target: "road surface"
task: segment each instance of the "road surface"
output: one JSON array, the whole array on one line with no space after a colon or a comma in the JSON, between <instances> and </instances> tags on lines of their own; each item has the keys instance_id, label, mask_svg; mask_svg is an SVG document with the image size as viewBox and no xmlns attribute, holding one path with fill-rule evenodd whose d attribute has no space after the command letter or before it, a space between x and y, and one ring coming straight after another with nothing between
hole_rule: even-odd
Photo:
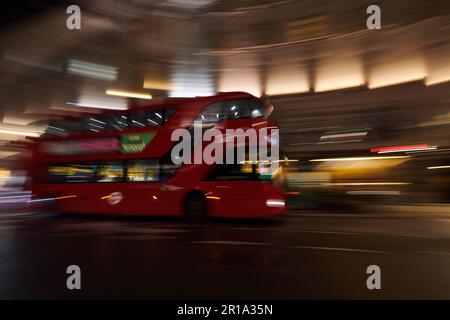
<instances>
[{"instance_id":1,"label":"road surface","mask_svg":"<svg viewBox=\"0 0 450 320\"><path fill-rule=\"evenodd\" d=\"M1 213L0 218L0 299L117 299L311 299L450 298L450 215L375 213L347 214L346 213L293 211L282 220L212 220L201 222L188 222L182 219L151 218L59 217L51 214L29 215ZM78 265L81 270L81 290L68 290L66 286L67 275L66 270L69 265ZM366 285L367 269L371 265L378 265L381 270L381 290L369 290Z\"/></svg>"}]
</instances>

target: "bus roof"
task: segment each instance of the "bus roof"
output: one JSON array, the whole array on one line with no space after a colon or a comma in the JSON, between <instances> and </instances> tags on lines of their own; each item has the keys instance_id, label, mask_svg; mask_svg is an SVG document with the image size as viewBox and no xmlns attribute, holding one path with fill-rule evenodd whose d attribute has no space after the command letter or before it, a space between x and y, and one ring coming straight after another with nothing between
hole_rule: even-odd
<instances>
[{"instance_id":1,"label":"bus roof","mask_svg":"<svg viewBox=\"0 0 450 320\"><path fill-rule=\"evenodd\" d=\"M132 110L144 108L163 108L167 107L172 106L176 104L182 107L184 103L185 105L193 101L203 101L206 103L222 99L244 98L247 97L254 97L254 96L246 92L235 91L237 92L218 92L217 94L210 96L183 97L173 97L167 98L162 101L155 101L155 103L151 103L143 105L130 105L128 110Z\"/></svg>"}]
</instances>

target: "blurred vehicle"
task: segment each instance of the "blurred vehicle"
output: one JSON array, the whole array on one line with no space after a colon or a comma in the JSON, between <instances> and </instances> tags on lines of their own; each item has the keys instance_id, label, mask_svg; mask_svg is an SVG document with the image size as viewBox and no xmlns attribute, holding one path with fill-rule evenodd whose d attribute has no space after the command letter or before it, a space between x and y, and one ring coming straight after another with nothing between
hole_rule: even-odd
<instances>
[{"instance_id":1,"label":"blurred vehicle","mask_svg":"<svg viewBox=\"0 0 450 320\"><path fill-rule=\"evenodd\" d=\"M136 215L174 215L228 217L255 217L284 215L285 205L283 193L267 178L261 164L244 162L232 164L175 164L171 155L176 141L172 141L172 133L177 129L184 128L193 132L201 119L200 133L207 128L221 129L276 128L274 122L267 119L272 108L250 94L237 92L207 97L170 99L162 103L143 107L132 107L126 111L115 111L72 121L50 124L46 134L36 141L33 154L32 182L33 202L52 204L54 210L60 213L70 213ZM190 152L195 153L197 146Z\"/></svg>"}]
</instances>

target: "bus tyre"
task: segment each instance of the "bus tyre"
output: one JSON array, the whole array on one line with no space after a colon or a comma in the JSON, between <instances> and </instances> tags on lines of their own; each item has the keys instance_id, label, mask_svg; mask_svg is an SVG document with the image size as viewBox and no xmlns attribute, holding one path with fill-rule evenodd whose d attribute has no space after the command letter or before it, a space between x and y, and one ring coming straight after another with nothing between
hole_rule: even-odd
<instances>
[{"instance_id":1,"label":"bus tyre","mask_svg":"<svg viewBox=\"0 0 450 320\"><path fill-rule=\"evenodd\" d=\"M189 218L202 218L207 216L207 203L206 199L204 195L200 193L193 193L189 195L188 195L185 201L184 206L184 215Z\"/></svg>"}]
</instances>

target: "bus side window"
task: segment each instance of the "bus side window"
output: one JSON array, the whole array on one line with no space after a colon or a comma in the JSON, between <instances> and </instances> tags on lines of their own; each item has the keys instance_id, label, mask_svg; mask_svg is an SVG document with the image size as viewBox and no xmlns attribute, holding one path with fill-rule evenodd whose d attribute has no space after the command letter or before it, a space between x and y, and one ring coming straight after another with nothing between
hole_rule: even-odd
<instances>
[{"instance_id":1,"label":"bus side window","mask_svg":"<svg viewBox=\"0 0 450 320\"><path fill-rule=\"evenodd\" d=\"M48 168L48 183L78 183L95 182L95 175L97 170L97 166L93 164L51 164Z\"/></svg>"},{"instance_id":2,"label":"bus side window","mask_svg":"<svg viewBox=\"0 0 450 320\"><path fill-rule=\"evenodd\" d=\"M123 182L124 176L124 169L123 162L121 161L110 161L112 162L107 162L99 164L98 170L97 173L97 182Z\"/></svg>"},{"instance_id":3,"label":"bus side window","mask_svg":"<svg viewBox=\"0 0 450 320\"><path fill-rule=\"evenodd\" d=\"M144 182L159 181L159 164L158 159L145 159L143 160L129 160L127 170L127 182Z\"/></svg>"},{"instance_id":4,"label":"bus side window","mask_svg":"<svg viewBox=\"0 0 450 320\"><path fill-rule=\"evenodd\" d=\"M171 108L159 109L143 109L130 113L131 125L133 128L154 127L161 126L168 122L169 118L176 112L176 107L169 107Z\"/></svg>"}]
</instances>

